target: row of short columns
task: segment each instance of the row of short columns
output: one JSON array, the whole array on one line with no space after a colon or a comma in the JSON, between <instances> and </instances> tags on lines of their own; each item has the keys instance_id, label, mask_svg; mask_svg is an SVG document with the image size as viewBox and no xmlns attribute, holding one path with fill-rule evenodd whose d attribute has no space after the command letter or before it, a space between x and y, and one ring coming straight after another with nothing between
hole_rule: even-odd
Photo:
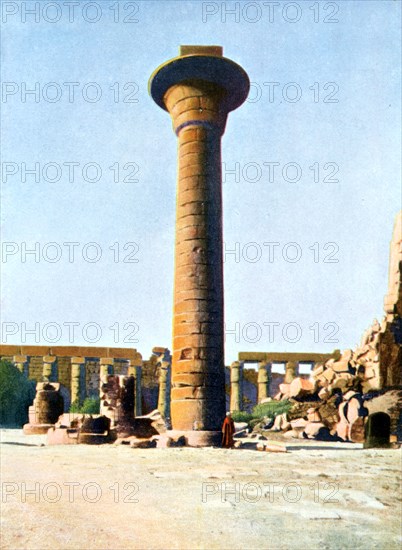
<instances>
[{"instance_id":1,"label":"row of short columns","mask_svg":"<svg viewBox=\"0 0 402 550\"><path fill-rule=\"evenodd\" d=\"M57 356L43 356L43 362L42 377L50 382L54 382L57 381ZM13 357L13 363L18 370L23 374L28 375L29 364L27 355L19 355Z\"/></svg>"},{"instance_id":2,"label":"row of short columns","mask_svg":"<svg viewBox=\"0 0 402 550\"><path fill-rule=\"evenodd\" d=\"M243 378L244 362L233 362L230 368L230 411L241 411L243 403ZM270 384L272 376L272 363L263 361L258 363L257 390L258 388L258 404L269 397L270 397ZM290 384L298 375L299 365L297 361L289 361L285 363L285 372L284 383Z\"/></svg>"},{"instance_id":3,"label":"row of short columns","mask_svg":"<svg viewBox=\"0 0 402 550\"><path fill-rule=\"evenodd\" d=\"M159 370L158 410L166 418L170 417L171 356L168 349L160 350L156 347L154 353L158 356ZM243 375L244 363L235 361L230 368L230 411L241 411L243 407ZM80 401L85 393L85 378L84 374L85 364L85 357L71 357L71 403ZM258 404L270 396L270 384L272 373L272 363L262 361L258 365ZM141 365L130 364L127 373L135 378L135 410L136 416L140 416L142 412L142 401L141 382L142 372ZM57 381L57 356L43 356L43 378L51 382ZM299 362L289 361L285 364L285 374L284 383L290 384L298 375ZM114 358L100 358L100 379L114 372ZM13 363L20 372L26 375L28 374L28 357L23 355L13 357Z\"/></svg>"},{"instance_id":4,"label":"row of short columns","mask_svg":"<svg viewBox=\"0 0 402 550\"><path fill-rule=\"evenodd\" d=\"M243 400L243 381L244 363L240 362L233 362L230 368L230 411L238 411L242 410ZM258 403L269 397L269 393L271 376L271 364L266 362L260 362L258 365L258 375L257 379L258 395Z\"/></svg>"},{"instance_id":5,"label":"row of short columns","mask_svg":"<svg viewBox=\"0 0 402 550\"><path fill-rule=\"evenodd\" d=\"M71 357L71 403L81 401L85 393L85 363L86 361L84 357ZM136 398L135 400L136 416L142 415L142 402L141 381L142 375L141 365L130 364L128 371L128 375L132 375L135 379L135 386ZM43 362L42 377L50 382L56 382L58 378L57 373L57 356L43 356ZM114 358L100 358L100 379L105 376L114 372ZM23 374L28 376L28 357L24 355L13 356L13 363L18 370Z\"/></svg>"}]
</instances>

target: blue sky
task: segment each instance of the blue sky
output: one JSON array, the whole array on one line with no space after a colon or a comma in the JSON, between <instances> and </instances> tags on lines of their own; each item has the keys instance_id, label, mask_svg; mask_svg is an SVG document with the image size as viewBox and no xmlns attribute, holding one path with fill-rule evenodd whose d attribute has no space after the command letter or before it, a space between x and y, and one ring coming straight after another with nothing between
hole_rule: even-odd
<instances>
[{"instance_id":1,"label":"blue sky","mask_svg":"<svg viewBox=\"0 0 402 550\"><path fill-rule=\"evenodd\" d=\"M2 171L2 341L6 343L99 345L137 348L147 358L155 345L170 347L174 249L176 141L168 114L155 105L147 93L148 77L159 64L177 55L179 44L222 44L225 55L243 66L253 83L249 100L230 115L222 144L225 260L226 363L235 360L239 351L323 351L354 346L374 317L382 317L382 302L387 290L389 245L395 216L400 207L400 1L279 2L274 6L261 2L118 2L98 1L89 6L82 0L69 23L68 5L39 1L38 15L23 14L24 2L2 2ZM32 168L39 165L39 181L23 170ZM34 249L35 243L40 256L24 255L24 246ZM39 97L23 92L36 87ZM37 334L23 333L36 327ZM269 166L276 167L269 179Z\"/></svg>"}]
</instances>

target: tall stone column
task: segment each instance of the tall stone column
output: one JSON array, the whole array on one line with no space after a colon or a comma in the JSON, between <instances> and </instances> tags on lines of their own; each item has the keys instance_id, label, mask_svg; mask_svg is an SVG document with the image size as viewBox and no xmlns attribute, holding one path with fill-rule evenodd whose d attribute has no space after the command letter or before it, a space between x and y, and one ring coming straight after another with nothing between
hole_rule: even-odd
<instances>
[{"instance_id":1,"label":"tall stone column","mask_svg":"<svg viewBox=\"0 0 402 550\"><path fill-rule=\"evenodd\" d=\"M44 356L43 359L43 369L42 374L44 379L46 379L50 382L56 382L57 380L57 368L56 363L57 357L55 356Z\"/></svg>"},{"instance_id":2,"label":"tall stone column","mask_svg":"<svg viewBox=\"0 0 402 550\"><path fill-rule=\"evenodd\" d=\"M13 358L13 362L16 368L23 374L27 375L27 356L23 355L18 355L20 356L14 356Z\"/></svg>"},{"instance_id":3,"label":"tall stone column","mask_svg":"<svg viewBox=\"0 0 402 550\"><path fill-rule=\"evenodd\" d=\"M284 383L289 384L298 376L298 362L292 361L288 361L285 365L285 374Z\"/></svg>"},{"instance_id":4,"label":"tall stone column","mask_svg":"<svg viewBox=\"0 0 402 550\"><path fill-rule=\"evenodd\" d=\"M71 360L71 403L81 402L82 389L81 384L81 375L83 367L85 363L85 358L81 357L72 357Z\"/></svg>"},{"instance_id":5,"label":"tall stone column","mask_svg":"<svg viewBox=\"0 0 402 550\"><path fill-rule=\"evenodd\" d=\"M179 56L160 66L150 78L150 94L158 105L170 113L178 140L178 178L177 183L173 342L171 413L173 429L184 430L220 431L225 414L223 287L222 222L221 159L220 139L224 131L228 112L240 106L246 98L249 90L249 79L242 68L222 55L222 48L214 46L181 46Z\"/></svg>"},{"instance_id":6,"label":"tall stone column","mask_svg":"<svg viewBox=\"0 0 402 550\"><path fill-rule=\"evenodd\" d=\"M242 404L243 398L243 363L237 362L238 361L231 363L230 372L230 412L243 410Z\"/></svg>"},{"instance_id":7,"label":"tall stone column","mask_svg":"<svg viewBox=\"0 0 402 550\"><path fill-rule=\"evenodd\" d=\"M271 370L271 364L266 362L260 362L258 365L258 403L261 403L262 400L269 397L270 382Z\"/></svg>"}]
</instances>

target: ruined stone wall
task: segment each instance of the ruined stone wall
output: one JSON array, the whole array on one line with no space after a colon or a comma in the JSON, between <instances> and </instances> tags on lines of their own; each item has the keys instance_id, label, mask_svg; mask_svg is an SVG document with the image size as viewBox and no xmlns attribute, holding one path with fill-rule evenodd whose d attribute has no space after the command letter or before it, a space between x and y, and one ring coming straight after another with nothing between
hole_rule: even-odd
<instances>
[{"instance_id":1,"label":"ruined stone wall","mask_svg":"<svg viewBox=\"0 0 402 550\"><path fill-rule=\"evenodd\" d=\"M384 300L385 317L378 344L379 352L379 356L384 386L393 387L398 385L402 385L402 211L400 211L396 218L390 248L389 275L388 290Z\"/></svg>"},{"instance_id":2,"label":"ruined stone wall","mask_svg":"<svg viewBox=\"0 0 402 550\"><path fill-rule=\"evenodd\" d=\"M101 358L110 358L114 374L121 375L127 375L130 366L142 366L142 357L135 349L113 348L97 348L72 346L68 347L61 346L53 347L0 345L0 357L17 366L22 365L23 370L29 379L38 383L43 382L45 376L50 372L46 362L52 360L52 381L60 384L66 406L70 407L73 375L75 376L75 384L78 384L80 401L88 397L99 397L100 379L100 368ZM79 374L74 374L73 361L78 361L82 367Z\"/></svg>"}]
</instances>

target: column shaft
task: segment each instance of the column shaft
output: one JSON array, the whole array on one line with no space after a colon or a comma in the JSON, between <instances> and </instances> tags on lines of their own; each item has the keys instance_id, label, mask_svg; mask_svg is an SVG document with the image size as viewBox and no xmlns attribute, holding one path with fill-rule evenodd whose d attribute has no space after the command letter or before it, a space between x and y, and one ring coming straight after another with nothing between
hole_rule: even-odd
<instances>
[{"instance_id":1,"label":"column shaft","mask_svg":"<svg viewBox=\"0 0 402 550\"><path fill-rule=\"evenodd\" d=\"M264 363L259 363L258 368L258 404L264 399L269 397L270 378L271 370L271 365L268 363L262 362Z\"/></svg>"},{"instance_id":2,"label":"column shaft","mask_svg":"<svg viewBox=\"0 0 402 550\"><path fill-rule=\"evenodd\" d=\"M288 361L285 366L286 371L285 372L285 376L284 383L290 384L298 375L298 363L293 361Z\"/></svg>"},{"instance_id":3,"label":"column shaft","mask_svg":"<svg viewBox=\"0 0 402 550\"><path fill-rule=\"evenodd\" d=\"M166 105L174 112L174 125L179 138L179 168L177 193L175 263L173 338L172 393L171 411L173 427L177 429L191 430L195 422L200 430L219 430L225 412L224 371L223 273L221 166L220 139L221 133L219 107L220 94L210 85L194 87L180 85L170 90ZM208 122L198 120L203 111L202 105L206 106L204 118L209 118Z\"/></svg>"},{"instance_id":4,"label":"column shaft","mask_svg":"<svg viewBox=\"0 0 402 550\"><path fill-rule=\"evenodd\" d=\"M234 362L231 366L230 371L230 380L231 384L230 393L230 412L243 410L242 404L243 398L243 393L242 389L243 383L243 365L238 362Z\"/></svg>"},{"instance_id":5,"label":"column shaft","mask_svg":"<svg viewBox=\"0 0 402 550\"><path fill-rule=\"evenodd\" d=\"M150 78L150 93L157 104L170 113L178 140L178 168L176 220L172 370L171 415L173 430L204 431L209 432L196 438L200 444L220 438L220 431L225 414L224 320L223 315L223 265L221 165L221 137L224 131L228 112L234 110L245 101L250 87L248 76L241 67L223 56L222 48L218 46L181 46L180 56L161 65Z\"/></svg>"}]
</instances>

